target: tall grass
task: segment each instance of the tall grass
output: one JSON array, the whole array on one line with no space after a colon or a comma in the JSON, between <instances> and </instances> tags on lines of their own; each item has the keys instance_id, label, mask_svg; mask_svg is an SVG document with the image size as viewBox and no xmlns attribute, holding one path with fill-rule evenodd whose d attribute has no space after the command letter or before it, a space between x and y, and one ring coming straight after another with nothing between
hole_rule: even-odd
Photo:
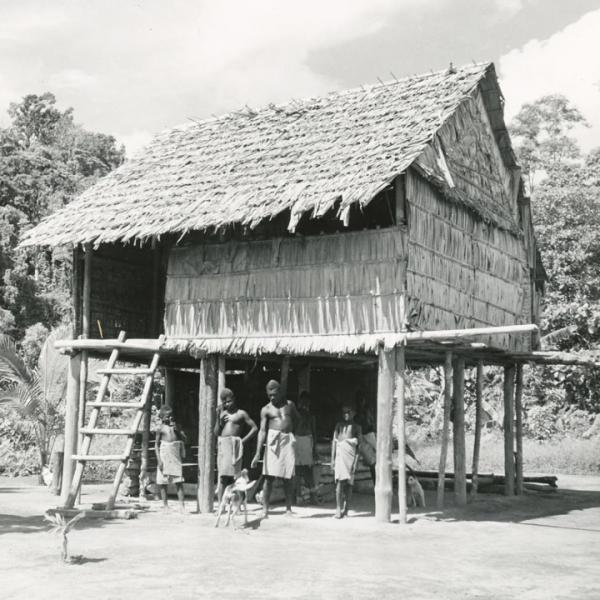
<instances>
[{"instance_id":1,"label":"tall grass","mask_svg":"<svg viewBox=\"0 0 600 600\"><path fill-rule=\"evenodd\" d=\"M567 437L544 441L539 441L528 439L523 439L524 473L565 474L577 474L600 475L600 438L587 439ZM482 437L479 466L479 473L490 472L501 474L504 470L504 448L502 435L498 433L485 433ZM424 470L437 470L439 466L440 442L421 443L411 444ZM473 444L473 435L467 435L467 469L471 471ZM447 469L452 472L452 442L450 441L448 454Z\"/></svg>"}]
</instances>

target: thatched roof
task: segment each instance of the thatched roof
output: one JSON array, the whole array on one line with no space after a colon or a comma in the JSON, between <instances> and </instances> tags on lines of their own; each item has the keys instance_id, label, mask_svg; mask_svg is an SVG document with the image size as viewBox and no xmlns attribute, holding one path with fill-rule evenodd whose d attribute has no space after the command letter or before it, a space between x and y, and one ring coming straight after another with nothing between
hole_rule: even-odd
<instances>
[{"instance_id":1,"label":"thatched roof","mask_svg":"<svg viewBox=\"0 0 600 600\"><path fill-rule=\"evenodd\" d=\"M481 81L489 75L495 83L494 66L486 62L332 94L322 98L296 101L255 111L247 108L215 119L190 123L159 134L145 150L105 177L69 205L47 218L24 236L23 245L52 245L125 241L217 227L235 223L252 226L287 209L291 211L289 229L293 230L301 215L307 211L318 216L338 202L341 219L351 204L368 202L418 158L438 130L464 100L472 95Z\"/></svg>"}]
</instances>

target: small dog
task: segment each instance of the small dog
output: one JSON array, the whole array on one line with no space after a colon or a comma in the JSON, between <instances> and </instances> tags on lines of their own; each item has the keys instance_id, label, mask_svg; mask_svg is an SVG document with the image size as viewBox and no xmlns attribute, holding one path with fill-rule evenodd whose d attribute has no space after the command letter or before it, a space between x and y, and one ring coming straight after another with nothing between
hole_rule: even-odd
<instances>
[{"instance_id":1,"label":"small dog","mask_svg":"<svg viewBox=\"0 0 600 600\"><path fill-rule=\"evenodd\" d=\"M407 477L408 505L416 507L420 504L423 508L426 506L424 492L422 487L417 477L411 474Z\"/></svg>"},{"instance_id":2,"label":"small dog","mask_svg":"<svg viewBox=\"0 0 600 600\"><path fill-rule=\"evenodd\" d=\"M244 524L247 524L247 492L255 485L255 481L249 482L248 469L243 469L239 477L231 484L226 487L223 493L222 499L218 509L217 517L215 527L219 527L219 524L222 514L227 506L227 517L226 526L233 522L233 528L237 530L235 518L239 511L242 510L244 514Z\"/></svg>"}]
</instances>

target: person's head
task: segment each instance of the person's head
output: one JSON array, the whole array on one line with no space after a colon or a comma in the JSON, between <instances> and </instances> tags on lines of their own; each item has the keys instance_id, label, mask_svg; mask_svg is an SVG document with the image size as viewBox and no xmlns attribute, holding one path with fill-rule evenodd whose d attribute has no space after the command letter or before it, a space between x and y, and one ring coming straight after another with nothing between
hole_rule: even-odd
<instances>
[{"instance_id":1,"label":"person's head","mask_svg":"<svg viewBox=\"0 0 600 600\"><path fill-rule=\"evenodd\" d=\"M174 420L172 408L166 405L162 406L159 412L159 417L163 423L168 424L173 424Z\"/></svg>"},{"instance_id":2,"label":"person's head","mask_svg":"<svg viewBox=\"0 0 600 600\"><path fill-rule=\"evenodd\" d=\"M278 401L280 393L280 383L274 380L270 380L266 386L266 394L270 401L275 403Z\"/></svg>"},{"instance_id":3,"label":"person's head","mask_svg":"<svg viewBox=\"0 0 600 600\"><path fill-rule=\"evenodd\" d=\"M348 422L353 421L355 414L355 409L353 405L354 404L347 402L349 403L345 403L342 407L342 416L344 421Z\"/></svg>"},{"instance_id":4,"label":"person's head","mask_svg":"<svg viewBox=\"0 0 600 600\"><path fill-rule=\"evenodd\" d=\"M305 412L310 412L310 402L311 400L310 393L305 390L300 393L298 400L298 410Z\"/></svg>"},{"instance_id":5,"label":"person's head","mask_svg":"<svg viewBox=\"0 0 600 600\"><path fill-rule=\"evenodd\" d=\"M235 397L231 389L227 388L222 388L220 395L220 400L224 410L229 411L234 411L236 404Z\"/></svg>"}]
</instances>

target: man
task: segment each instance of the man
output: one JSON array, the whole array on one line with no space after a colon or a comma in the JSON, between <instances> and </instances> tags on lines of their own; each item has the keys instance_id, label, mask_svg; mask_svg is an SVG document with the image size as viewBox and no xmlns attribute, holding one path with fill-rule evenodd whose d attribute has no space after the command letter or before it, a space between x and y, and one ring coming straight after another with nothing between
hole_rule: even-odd
<instances>
[{"instance_id":1,"label":"man","mask_svg":"<svg viewBox=\"0 0 600 600\"><path fill-rule=\"evenodd\" d=\"M185 511L184 498L182 464L185 453L183 434L178 429L174 420L171 407L163 406L158 413L162 423L156 431L156 437L155 452L158 464L156 482L159 487L164 509L168 507L167 494L167 486L172 483L176 485L177 493L181 512Z\"/></svg>"},{"instance_id":2,"label":"man","mask_svg":"<svg viewBox=\"0 0 600 600\"><path fill-rule=\"evenodd\" d=\"M313 467L317 461L316 436L316 423L315 418L310 412L310 395L308 391L302 391L299 396L298 405L299 418L295 433L296 441L296 464L295 462L298 487L298 489L303 481L308 486L310 495L310 502L317 503L316 488L314 480Z\"/></svg>"},{"instance_id":3,"label":"man","mask_svg":"<svg viewBox=\"0 0 600 600\"><path fill-rule=\"evenodd\" d=\"M220 392L221 410L218 416L214 432L217 437L217 467L219 480L218 485L218 505L220 506L225 487L233 482L241 475L244 446L256 433L258 429L256 424L245 411L238 408L234 394L230 389L225 388ZM245 425L249 432L242 438L241 435Z\"/></svg>"},{"instance_id":4,"label":"man","mask_svg":"<svg viewBox=\"0 0 600 600\"><path fill-rule=\"evenodd\" d=\"M295 468L295 440L294 433L299 417L296 407L292 402L282 397L279 383L274 380L270 380L266 387L267 396L270 402L261 409L261 420L256 452L251 464L252 468L256 468L261 457L262 448L264 444L263 474L265 479L263 490L263 518L268 518L269 503L274 479L279 477L283 481L286 503L286 512L291 515L291 510L294 487L293 479Z\"/></svg>"}]
</instances>

